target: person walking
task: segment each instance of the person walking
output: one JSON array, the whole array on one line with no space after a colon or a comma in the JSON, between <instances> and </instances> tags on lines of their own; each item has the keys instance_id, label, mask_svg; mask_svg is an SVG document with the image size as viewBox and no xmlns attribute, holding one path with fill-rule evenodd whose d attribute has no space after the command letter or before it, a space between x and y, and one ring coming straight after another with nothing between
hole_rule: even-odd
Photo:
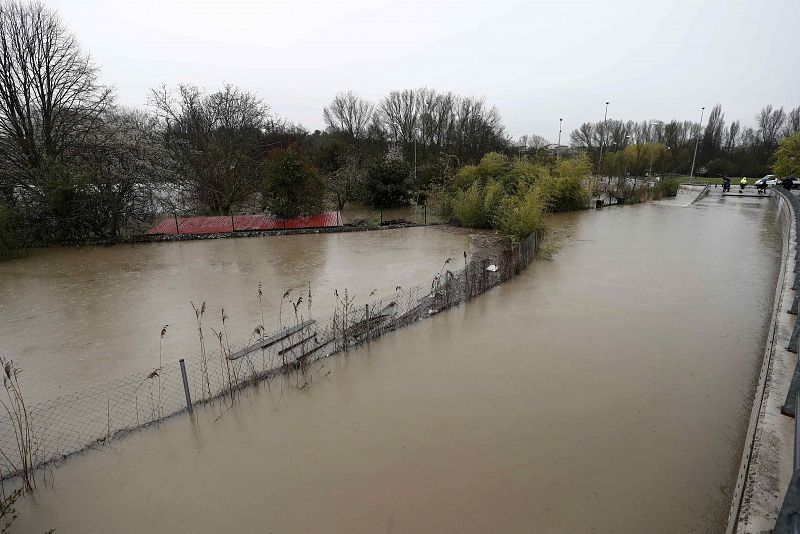
<instances>
[{"instance_id":1,"label":"person walking","mask_svg":"<svg viewBox=\"0 0 800 534\"><path fill-rule=\"evenodd\" d=\"M730 186L731 182L730 178L726 175L724 176L723 177L723 193L725 192L729 192L730 190Z\"/></svg>"},{"instance_id":2,"label":"person walking","mask_svg":"<svg viewBox=\"0 0 800 534\"><path fill-rule=\"evenodd\" d=\"M747 185L747 179L746 177L742 177L742 178L740 181L740 188L739 193L743 193Z\"/></svg>"}]
</instances>

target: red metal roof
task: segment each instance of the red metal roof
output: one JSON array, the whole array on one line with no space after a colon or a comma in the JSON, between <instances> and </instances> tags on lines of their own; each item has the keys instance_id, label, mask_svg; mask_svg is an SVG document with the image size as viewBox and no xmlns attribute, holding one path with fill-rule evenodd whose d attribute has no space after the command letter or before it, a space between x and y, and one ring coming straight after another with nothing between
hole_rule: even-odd
<instances>
[{"instance_id":1,"label":"red metal roof","mask_svg":"<svg viewBox=\"0 0 800 534\"><path fill-rule=\"evenodd\" d=\"M146 232L147 235L205 234L226 233L233 231L249 231L335 227L341 225L341 220L337 211L330 211L308 216L304 216L287 219L279 219L269 215L199 216L177 218L177 225L174 217L167 218Z\"/></svg>"}]
</instances>

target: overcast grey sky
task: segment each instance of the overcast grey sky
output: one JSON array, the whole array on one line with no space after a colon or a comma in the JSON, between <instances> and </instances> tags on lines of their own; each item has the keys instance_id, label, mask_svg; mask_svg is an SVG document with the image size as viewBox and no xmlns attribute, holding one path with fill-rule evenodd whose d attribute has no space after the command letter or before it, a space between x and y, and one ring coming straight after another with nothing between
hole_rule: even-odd
<instances>
[{"instance_id":1,"label":"overcast grey sky","mask_svg":"<svg viewBox=\"0 0 800 534\"><path fill-rule=\"evenodd\" d=\"M149 88L186 82L214 90L227 81L257 93L280 115L311 130L323 127L322 109L337 91L351 89L374 102L393 89L426 87L483 97L498 108L512 136L535 133L556 141L559 117L563 117L565 135L582 122L602 120L605 100L611 101L608 117L628 119L699 119L700 107L721 103L727 120L738 118L751 125L755 113L767 103L788 108L800 105L800 0L617 0L601 2L584 0L518 1L345 1L49 0L102 69L102 80L115 86L121 105L145 106Z\"/></svg>"}]
</instances>

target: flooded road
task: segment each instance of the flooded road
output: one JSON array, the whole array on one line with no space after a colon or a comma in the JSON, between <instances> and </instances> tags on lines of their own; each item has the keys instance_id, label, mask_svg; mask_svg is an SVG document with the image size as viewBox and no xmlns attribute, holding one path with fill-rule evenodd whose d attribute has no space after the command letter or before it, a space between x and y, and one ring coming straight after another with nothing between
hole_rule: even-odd
<instances>
[{"instance_id":1,"label":"flooded road","mask_svg":"<svg viewBox=\"0 0 800 534\"><path fill-rule=\"evenodd\" d=\"M290 297L294 302L302 292L305 297L300 309L307 317L333 313L335 289L346 290L361 303L375 289L377 295L392 294L397 285L410 286L431 279L448 256L460 257L470 242L468 231L439 228L412 228L386 231L297 235L95 247L36 250L23 259L0 263L0 353L15 360L23 369L28 402L52 397L158 366L161 326L169 325L163 341L163 361L173 362L199 351L194 312L189 302L208 304L204 325L219 330L221 311L224 307L231 339L244 343L262 319L257 286L262 283L264 320L267 331L277 330L279 314L293 323L293 306L287 299L280 305L285 289L296 288ZM312 310L308 312L307 284L312 288Z\"/></svg>"},{"instance_id":2,"label":"flooded road","mask_svg":"<svg viewBox=\"0 0 800 534\"><path fill-rule=\"evenodd\" d=\"M465 305L384 337L346 355L320 361L312 367L313 386L299 390L279 381L248 390L240 406L221 415L219 406L196 411L196 425L184 415L76 457L53 471L53 484L19 506L19 531L98 532L560 532L659 533L723 531L765 340L781 251L774 201L709 198L688 208L675 201L562 215L550 219L555 231L564 237L564 246L552 262L537 261L517 278Z\"/></svg>"}]
</instances>

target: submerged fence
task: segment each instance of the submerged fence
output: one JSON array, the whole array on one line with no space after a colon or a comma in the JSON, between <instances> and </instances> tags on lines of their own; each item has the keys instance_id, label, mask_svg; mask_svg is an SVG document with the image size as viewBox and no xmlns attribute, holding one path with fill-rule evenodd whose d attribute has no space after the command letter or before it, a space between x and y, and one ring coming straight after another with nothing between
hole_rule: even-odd
<instances>
[{"instance_id":1,"label":"submerged fence","mask_svg":"<svg viewBox=\"0 0 800 534\"><path fill-rule=\"evenodd\" d=\"M202 330L203 310L197 310L200 353L192 357L102 385L59 397L24 409L24 414L4 414L0 421L0 479L20 473L23 465L39 467L135 429L164 419L198 404L212 401L233 402L242 388L284 373L296 372L298 387L305 387L307 372L315 361L366 342L467 301L513 277L532 262L539 247L540 236L533 234L523 241L468 261L465 253L464 258L449 258L431 281L409 288L398 288L392 296L358 304L345 292L337 295L337 301L333 314L323 317L304 317L299 312L290 325L284 325L271 335L257 329L247 345L233 346L224 336L220 339ZM222 347L215 350L204 349L211 346ZM181 367L185 364L185 380Z\"/></svg>"}]
</instances>

